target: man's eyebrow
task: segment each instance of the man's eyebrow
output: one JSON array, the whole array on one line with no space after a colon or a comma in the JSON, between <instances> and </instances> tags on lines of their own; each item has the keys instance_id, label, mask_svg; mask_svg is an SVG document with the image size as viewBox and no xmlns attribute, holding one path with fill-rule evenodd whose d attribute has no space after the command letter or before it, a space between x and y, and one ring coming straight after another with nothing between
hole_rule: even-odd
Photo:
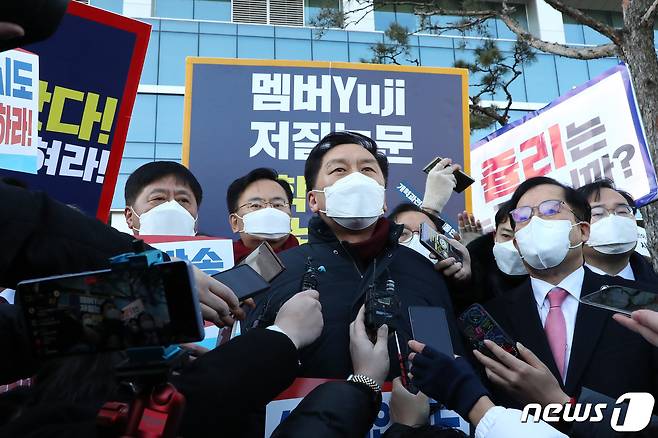
<instances>
[{"instance_id":1,"label":"man's eyebrow","mask_svg":"<svg viewBox=\"0 0 658 438\"><path fill-rule=\"evenodd\" d=\"M328 167L333 164L346 164L349 162L345 159L341 158L334 158L336 159L329 160L325 165L325 167Z\"/></svg>"},{"instance_id":2,"label":"man's eyebrow","mask_svg":"<svg viewBox=\"0 0 658 438\"><path fill-rule=\"evenodd\" d=\"M150 196L154 194L167 194L168 192L169 191L163 188L154 188L150 190L152 191L147 192L147 196Z\"/></svg>"}]
</instances>

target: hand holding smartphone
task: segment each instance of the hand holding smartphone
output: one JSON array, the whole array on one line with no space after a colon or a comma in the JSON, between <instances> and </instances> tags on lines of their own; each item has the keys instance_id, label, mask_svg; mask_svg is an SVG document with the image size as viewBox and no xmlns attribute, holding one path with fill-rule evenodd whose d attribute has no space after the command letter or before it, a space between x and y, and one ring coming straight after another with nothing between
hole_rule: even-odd
<instances>
[{"instance_id":1,"label":"hand holding smartphone","mask_svg":"<svg viewBox=\"0 0 658 438\"><path fill-rule=\"evenodd\" d=\"M422 223L420 226L420 242L425 247L441 261L451 257L455 259L456 262L463 262L463 257L460 251L449 242L448 237L436 231L427 223Z\"/></svg>"},{"instance_id":2,"label":"hand holding smartphone","mask_svg":"<svg viewBox=\"0 0 658 438\"><path fill-rule=\"evenodd\" d=\"M453 173L456 179L456 185L453 190L458 193L462 192L476 181L461 170L455 170ZM444 158L441 157L436 157L422 169L424 173L429 174L432 169Z\"/></svg>"},{"instance_id":3,"label":"hand holding smartphone","mask_svg":"<svg viewBox=\"0 0 658 438\"><path fill-rule=\"evenodd\" d=\"M520 356L513 339L503 331L499 325L488 313L481 305L476 303L465 310L460 316L457 321L460 329L471 345L473 349L477 350L481 353L493 359L498 360L484 344L484 340L489 340L495 343L509 353L519 358Z\"/></svg>"}]
</instances>

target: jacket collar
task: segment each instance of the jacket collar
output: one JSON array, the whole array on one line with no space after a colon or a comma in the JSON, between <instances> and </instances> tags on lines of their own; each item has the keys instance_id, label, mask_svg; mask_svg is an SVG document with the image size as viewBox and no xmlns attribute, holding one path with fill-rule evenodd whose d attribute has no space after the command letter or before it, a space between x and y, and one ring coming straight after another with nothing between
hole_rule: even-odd
<instances>
[{"instance_id":1,"label":"jacket collar","mask_svg":"<svg viewBox=\"0 0 658 438\"><path fill-rule=\"evenodd\" d=\"M330 228L319 215L314 215L310 220L308 225L309 231L309 243L313 244L316 243L339 243L338 239ZM387 238L387 246L397 243L399 238L403 231L404 227L391 221L384 217L377 220L380 221L389 221L389 230Z\"/></svg>"}]
</instances>

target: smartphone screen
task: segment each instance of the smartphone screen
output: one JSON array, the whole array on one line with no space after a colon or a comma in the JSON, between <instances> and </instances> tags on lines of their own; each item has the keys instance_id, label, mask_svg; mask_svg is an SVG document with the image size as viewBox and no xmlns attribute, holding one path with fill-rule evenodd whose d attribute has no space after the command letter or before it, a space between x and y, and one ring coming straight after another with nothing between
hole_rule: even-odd
<instances>
[{"instance_id":1,"label":"smartphone screen","mask_svg":"<svg viewBox=\"0 0 658 438\"><path fill-rule=\"evenodd\" d=\"M409 306L409 314L413 339L426 345L451 357L454 356L450 333L446 317L445 309L440 307L418 306Z\"/></svg>"},{"instance_id":2,"label":"smartphone screen","mask_svg":"<svg viewBox=\"0 0 658 438\"><path fill-rule=\"evenodd\" d=\"M601 289L593 293L581 297L580 302L589 305L612 311L629 315L634 311L642 309L646 309L658 311L658 295L654 293L626 287L622 286L603 286Z\"/></svg>"},{"instance_id":3,"label":"smartphone screen","mask_svg":"<svg viewBox=\"0 0 658 438\"><path fill-rule=\"evenodd\" d=\"M230 288L235 294L240 301L242 301L255 296L268 290L270 286L268 282L259 275L254 269L247 265L238 265L238 266L214 275L213 277Z\"/></svg>"},{"instance_id":4,"label":"smartphone screen","mask_svg":"<svg viewBox=\"0 0 658 438\"><path fill-rule=\"evenodd\" d=\"M284 265L271 247L268 242L263 242L243 260L240 264L250 265L265 281L270 282L286 269Z\"/></svg>"},{"instance_id":5,"label":"smartphone screen","mask_svg":"<svg viewBox=\"0 0 658 438\"><path fill-rule=\"evenodd\" d=\"M155 264L141 271L131 270L105 270L26 281L18 284L17 297L22 308L36 355L40 357L50 357L69 354L88 353L198 341L203 338L203 325L196 291L193 286L189 263L182 261Z\"/></svg>"},{"instance_id":6,"label":"smartphone screen","mask_svg":"<svg viewBox=\"0 0 658 438\"><path fill-rule=\"evenodd\" d=\"M420 238L421 244L431 251L440 261L452 257L458 262L462 262L463 258L460 252L450 244L447 237L436 231L427 223L422 223L420 226Z\"/></svg>"},{"instance_id":7,"label":"smartphone screen","mask_svg":"<svg viewBox=\"0 0 658 438\"><path fill-rule=\"evenodd\" d=\"M463 312L458 319L458 324L462 332L471 344L472 348L477 350L486 355L495 359L493 355L485 345L483 340L489 340L495 343L514 356L519 357L519 354L514 342L503 330L480 304L474 304Z\"/></svg>"}]
</instances>

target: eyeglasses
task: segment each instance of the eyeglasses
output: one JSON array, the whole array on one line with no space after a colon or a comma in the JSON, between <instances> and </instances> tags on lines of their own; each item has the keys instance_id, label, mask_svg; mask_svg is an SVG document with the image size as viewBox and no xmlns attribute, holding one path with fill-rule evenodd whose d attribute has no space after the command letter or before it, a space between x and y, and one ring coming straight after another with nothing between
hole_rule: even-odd
<instances>
[{"instance_id":1,"label":"eyeglasses","mask_svg":"<svg viewBox=\"0 0 658 438\"><path fill-rule=\"evenodd\" d=\"M414 231L406 227L405 226L399 238L399 243L406 243L412 240L414 234L421 234L417 231Z\"/></svg>"},{"instance_id":2,"label":"eyeglasses","mask_svg":"<svg viewBox=\"0 0 658 438\"><path fill-rule=\"evenodd\" d=\"M564 201L558 200L547 200L542 202L537 206L525 206L519 207L511 211L510 215L516 223L528 222L537 210L539 216L553 216L559 213L563 205L577 217L577 216L567 205Z\"/></svg>"},{"instance_id":3,"label":"eyeglasses","mask_svg":"<svg viewBox=\"0 0 658 438\"><path fill-rule=\"evenodd\" d=\"M631 206L624 204L618 205L612 209L607 209L601 206L594 207L591 209L591 213L592 221L598 220L608 216L611 214L618 216L631 218L635 217L633 209Z\"/></svg>"},{"instance_id":4,"label":"eyeglasses","mask_svg":"<svg viewBox=\"0 0 658 438\"><path fill-rule=\"evenodd\" d=\"M281 210L287 210L290 205L287 201L279 200L268 201L256 199L246 203L239 206L237 210L239 210L244 207L252 211L258 210L268 207L266 206L270 206L273 208Z\"/></svg>"}]
</instances>

